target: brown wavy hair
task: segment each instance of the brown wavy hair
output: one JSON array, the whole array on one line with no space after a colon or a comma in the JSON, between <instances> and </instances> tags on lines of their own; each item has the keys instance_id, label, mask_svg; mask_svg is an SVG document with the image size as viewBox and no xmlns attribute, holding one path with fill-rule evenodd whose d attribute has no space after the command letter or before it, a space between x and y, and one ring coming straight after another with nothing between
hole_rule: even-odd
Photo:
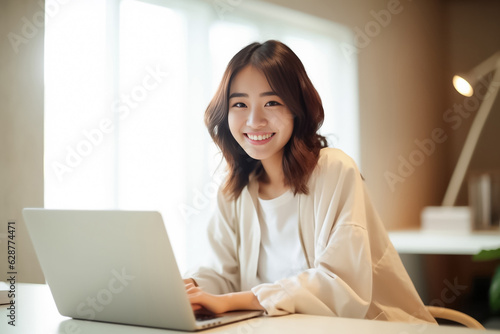
<instances>
[{"instance_id":1,"label":"brown wavy hair","mask_svg":"<svg viewBox=\"0 0 500 334\"><path fill-rule=\"evenodd\" d=\"M284 183L291 188L294 194L301 193L308 194L307 182L317 163L320 149L327 146L326 138L317 133L324 120L324 111L320 97L310 80L301 61L289 47L278 41L270 40L263 43L253 43L243 48L230 60L216 93L205 111L205 122L210 135L221 151L228 165L229 173L223 186L223 193L236 200L249 181L249 176L253 171L258 175L262 175L263 169L261 162L252 158L244 151L231 134L228 123L229 97L229 92L232 80L243 68L249 65L261 71L266 77L272 90L282 99L293 115L294 119L292 136L285 146L282 164L285 179Z\"/></svg>"}]
</instances>

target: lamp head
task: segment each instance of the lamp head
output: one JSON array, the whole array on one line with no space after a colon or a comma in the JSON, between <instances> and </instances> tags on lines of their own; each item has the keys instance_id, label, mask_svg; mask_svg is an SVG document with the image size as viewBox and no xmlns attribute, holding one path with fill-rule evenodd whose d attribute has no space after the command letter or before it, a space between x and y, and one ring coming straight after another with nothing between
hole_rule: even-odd
<instances>
[{"instance_id":1,"label":"lamp head","mask_svg":"<svg viewBox=\"0 0 500 334\"><path fill-rule=\"evenodd\" d=\"M467 97L473 96L474 92L473 87L477 84L479 80L487 74L495 70L500 70L500 51L494 54L490 57L478 65L469 72L465 74L461 74L453 76L453 84L456 90L461 94Z\"/></svg>"},{"instance_id":2,"label":"lamp head","mask_svg":"<svg viewBox=\"0 0 500 334\"><path fill-rule=\"evenodd\" d=\"M474 91L472 85L465 79L461 76L456 74L453 78L453 84L456 90L461 94L467 97L469 97L473 95Z\"/></svg>"}]
</instances>

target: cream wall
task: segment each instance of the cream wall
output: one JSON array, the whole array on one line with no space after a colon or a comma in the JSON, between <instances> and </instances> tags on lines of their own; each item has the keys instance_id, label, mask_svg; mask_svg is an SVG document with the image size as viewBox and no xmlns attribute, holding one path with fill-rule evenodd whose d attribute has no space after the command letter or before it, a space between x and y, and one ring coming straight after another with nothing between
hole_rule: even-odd
<instances>
[{"instance_id":1,"label":"cream wall","mask_svg":"<svg viewBox=\"0 0 500 334\"><path fill-rule=\"evenodd\" d=\"M41 28L34 25L33 15L41 12L39 3L44 4L43 0L1 0L0 5L0 174L0 280L3 280L8 271L7 264L7 223L11 220L15 220L16 268L18 281L33 282L44 282L36 257L22 219L21 211L22 207L43 207L43 51L43 15L35 17ZM23 39L16 52L8 38L9 33L14 33Z\"/></svg>"}]
</instances>

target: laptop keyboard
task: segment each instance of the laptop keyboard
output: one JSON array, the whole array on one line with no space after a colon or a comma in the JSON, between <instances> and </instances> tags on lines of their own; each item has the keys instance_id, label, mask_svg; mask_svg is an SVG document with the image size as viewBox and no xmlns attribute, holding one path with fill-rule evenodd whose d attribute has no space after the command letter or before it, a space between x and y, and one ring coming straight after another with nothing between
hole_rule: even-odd
<instances>
[{"instance_id":1,"label":"laptop keyboard","mask_svg":"<svg viewBox=\"0 0 500 334\"><path fill-rule=\"evenodd\" d=\"M195 311L194 310L195 319L198 321L204 321L214 319L218 317L217 314L214 313L204 308L202 308Z\"/></svg>"}]
</instances>

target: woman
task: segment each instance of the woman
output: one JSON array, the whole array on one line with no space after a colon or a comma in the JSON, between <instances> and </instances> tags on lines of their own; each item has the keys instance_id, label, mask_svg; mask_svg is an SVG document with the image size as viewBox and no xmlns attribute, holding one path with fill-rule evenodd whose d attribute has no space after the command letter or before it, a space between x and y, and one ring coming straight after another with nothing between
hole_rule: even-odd
<instances>
[{"instance_id":1,"label":"woman","mask_svg":"<svg viewBox=\"0 0 500 334\"><path fill-rule=\"evenodd\" d=\"M205 121L211 136L220 149L228 165L229 173L218 195L218 209L209 226L210 245L213 252L212 263L197 270L185 283L193 308L204 307L216 313L244 309L260 309L271 315L298 313L411 322L435 322L422 303L367 195L362 178L354 162L340 150L326 148L326 139L317 133L323 121L324 115L320 97L310 81L300 60L287 46L277 41L268 41L262 44L253 43L239 51L229 63L219 88L205 113Z\"/></svg>"}]
</instances>

